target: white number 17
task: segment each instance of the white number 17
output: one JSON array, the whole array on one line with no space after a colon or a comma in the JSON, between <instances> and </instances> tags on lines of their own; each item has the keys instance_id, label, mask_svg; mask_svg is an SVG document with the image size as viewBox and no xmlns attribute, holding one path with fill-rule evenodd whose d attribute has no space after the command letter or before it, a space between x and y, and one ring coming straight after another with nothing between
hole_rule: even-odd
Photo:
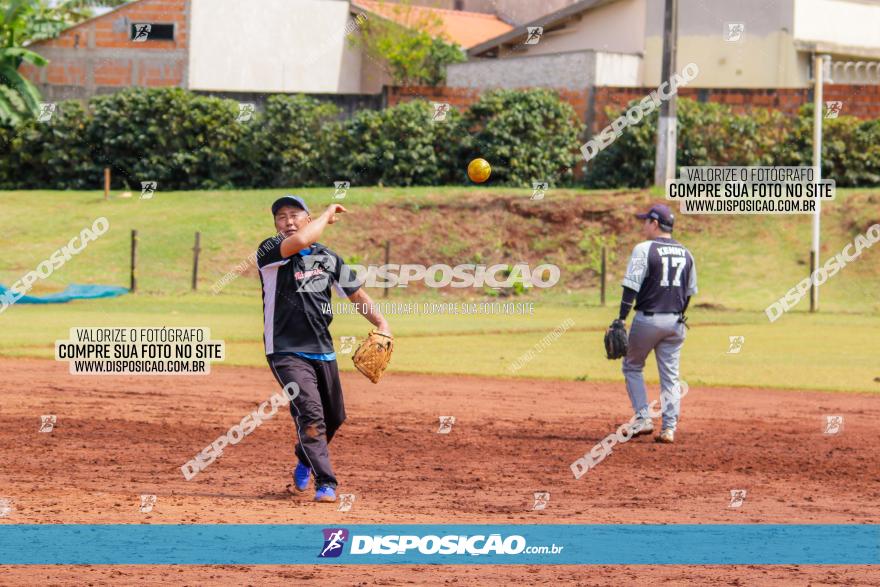
<instances>
[{"instance_id":1,"label":"white number 17","mask_svg":"<svg viewBox=\"0 0 880 587\"><path fill-rule=\"evenodd\" d=\"M669 267L670 259L672 265L676 270L673 280L672 285L677 287L681 285L681 275L686 265L686 257L668 257L662 256L662 276L660 284L662 286L669 286L668 273L669 275Z\"/></svg>"}]
</instances>

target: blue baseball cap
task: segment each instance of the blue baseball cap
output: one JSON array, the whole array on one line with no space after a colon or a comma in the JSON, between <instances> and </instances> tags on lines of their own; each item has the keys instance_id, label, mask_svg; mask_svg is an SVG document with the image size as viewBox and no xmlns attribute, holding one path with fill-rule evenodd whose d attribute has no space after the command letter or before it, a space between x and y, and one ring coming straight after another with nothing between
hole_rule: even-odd
<instances>
[{"instance_id":1,"label":"blue baseball cap","mask_svg":"<svg viewBox=\"0 0 880 587\"><path fill-rule=\"evenodd\" d=\"M657 220L660 228L668 231L672 230L674 223L674 215L668 206L661 204L657 204L652 206L647 213L640 214L636 214L636 217L642 220L649 219Z\"/></svg>"},{"instance_id":2,"label":"blue baseball cap","mask_svg":"<svg viewBox=\"0 0 880 587\"><path fill-rule=\"evenodd\" d=\"M305 201L300 196L286 195L275 201L272 205L271 209L273 216L277 214L278 210L284 206L290 206L299 207L307 213L310 213Z\"/></svg>"}]
</instances>

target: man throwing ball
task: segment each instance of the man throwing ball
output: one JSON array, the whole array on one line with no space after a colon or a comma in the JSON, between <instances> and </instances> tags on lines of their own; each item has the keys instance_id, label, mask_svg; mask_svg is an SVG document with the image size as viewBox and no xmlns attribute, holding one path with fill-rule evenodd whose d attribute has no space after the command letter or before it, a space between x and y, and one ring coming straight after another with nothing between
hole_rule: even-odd
<instances>
[{"instance_id":1,"label":"man throwing ball","mask_svg":"<svg viewBox=\"0 0 880 587\"><path fill-rule=\"evenodd\" d=\"M282 388L292 382L299 386L299 395L289 404L298 436L295 451L298 462L293 474L295 490L306 491L311 477L315 479L315 502L335 502L337 482L329 457L328 445L345 419L344 403L332 338L329 332L332 315L331 288L335 286L356 305L357 310L379 330L390 334L387 322L338 255L317 241L327 226L336 222L339 214L348 212L341 204L333 204L313 220L304 199L294 196L284 196L273 203L271 208L278 236L266 240L260 245L258 261L263 296L265 353L270 367Z\"/></svg>"},{"instance_id":2,"label":"man throwing ball","mask_svg":"<svg viewBox=\"0 0 880 587\"><path fill-rule=\"evenodd\" d=\"M683 245L671 238L675 216L666 205L655 205L647 213L635 215L644 222L642 232L647 240L636 245L629 261L623 283L623 293L618 320L614 321L609 329L625 329L625 320L634 303L636 312L627 341L622 370L625 377L627 390L635 415L632 428L634 436L653 433L653 423L650 415L643 373L646 357L654 350L660 378L662 411L662 430L656 441L673 444L680 411L679 361L686 331L685 312L692 296L697 293L697 278L693 256Z\"/></svg>"}]
</instances>

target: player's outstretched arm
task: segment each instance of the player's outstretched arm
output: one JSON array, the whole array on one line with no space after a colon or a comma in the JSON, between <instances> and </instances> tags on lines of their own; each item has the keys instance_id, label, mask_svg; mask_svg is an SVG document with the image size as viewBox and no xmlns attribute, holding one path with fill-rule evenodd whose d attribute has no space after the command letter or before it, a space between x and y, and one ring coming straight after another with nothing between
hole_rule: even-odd
<instances>
[{"instance_id":1,"label":"player's outstretched arm","mask_svg":"<svg viewBox=\"0 0 880 587\"><path fill-rule=\"evenodd\" d=\"M354 303L357 311L376 327L379 331L390 335L391 333L389 325L383 315L375 305L370 297L362 287L349 296L349 300Z\"/></svg>"},{"instance_id":2,"label":"player's outstretched arm","mask_svg":"<svg viewBox=\"0 0 880 587\"><path fill-rule=\"evenodd\" d=\"M283 240L281 244L281 253L284 258L291 256L303 249L318 241L323 231L327 225L335 223L338 219L336 214L348 212L341 204L333 203L322 214L307 224L295 233Z\"/></svg>"}]
</instances>

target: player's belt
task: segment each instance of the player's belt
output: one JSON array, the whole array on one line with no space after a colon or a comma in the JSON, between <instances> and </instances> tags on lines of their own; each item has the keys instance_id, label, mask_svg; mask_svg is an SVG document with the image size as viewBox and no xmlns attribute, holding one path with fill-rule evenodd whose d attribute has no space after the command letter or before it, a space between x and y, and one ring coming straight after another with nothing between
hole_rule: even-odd
<instances>
[{"instance_id":1,"label":"player's belt","mask_svg":"<svg viewBox=\"0 0 880 587\"><path fill-rule=\"evenodd\" d=\"M679 315L682 313L680 312L655 312L641 311L643 315L648 316L652 316L656 314L658 314L662 315L667 314Z\"/></svg>"}]
</instances>

